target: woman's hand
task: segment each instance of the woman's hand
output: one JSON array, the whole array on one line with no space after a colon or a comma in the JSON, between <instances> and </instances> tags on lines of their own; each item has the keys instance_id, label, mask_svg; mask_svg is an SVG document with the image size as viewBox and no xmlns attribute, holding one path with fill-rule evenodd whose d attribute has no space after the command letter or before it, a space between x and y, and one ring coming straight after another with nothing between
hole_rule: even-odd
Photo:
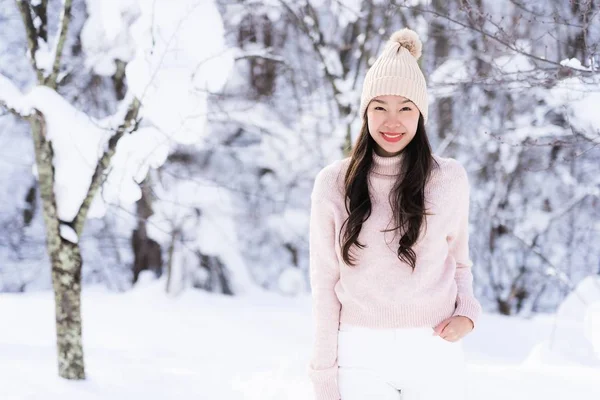
<instances>
[{"instance_id":1,"label":"woman's hand","mask_svg":"<svg viewBox=\"0 0 600 400\"><path fill-rule=\"evenodd\" d=\"M467 317L463 316L453 316L443 321L434 328L433 335L439 335L444 339L451 342L455 342L461 339L473 330L474 325L471 319Z\"/></svg>"}]
</instances>

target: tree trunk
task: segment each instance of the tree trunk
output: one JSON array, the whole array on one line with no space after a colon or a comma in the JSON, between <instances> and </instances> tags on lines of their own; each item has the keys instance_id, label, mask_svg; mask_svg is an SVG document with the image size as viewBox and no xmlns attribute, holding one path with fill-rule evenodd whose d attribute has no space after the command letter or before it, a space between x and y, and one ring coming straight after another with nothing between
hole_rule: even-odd
<instances>
[{"instance_id":1,"label":"tree trunk","mask_svg":"<svg viewBox=\"0 0 600 400\"><path fill-rule=\"evenodd\" d=\"M80 380L85 378L82 338L81 300L81 274L82 260L79 246L61 238L60 244L51 255L52 265L52 279L55 296L55 306L58 362L59 374L62 378Z\"/></svg>"},{"instance_id":2,"label":"tree trunk","mask_svg":"<svg viewBox=\"0 0 600 400\"><path fill-rule=\"evenodd\" d=\"M179 238L180 232L176 227L173 231L170 244L168 250L167 273L166 289L166 293L171 293L172 291L171 285L172 279L173 263L173 259L175 248L175 244Z\"/></svg>"},{"instance_id":3,"label":"tree trunk","mask_svg":"<svg viewBox=\"0 0 600 400\"><path fill-rule=\"evenodd\" d=\"M82 260L79 245L70 242L60 237L60 225L54 188L53 148L50 142L46 140L47 134L47 129L44 115L37 111L29 118L34 142L39 185L46 231L46 244L52 267L52 278L55 297L55 312L59 376L68 379L85 380L82 340L81 315L80 306Z\"/></svg>"},{"instance_id":4,"label":"tree trunk","mask_svg":"<svg viewBox=\"0 0 600 400\"><path fill-rule=\"evenodd\" d=\"M162 254L160 245L154 240L147 235L147 221L154 213L152 209L152 204L153 198L151 190L151 181L149 173L140 185L142 196L136 203L137 223L136 229L132 233L131 241L134 254L133 277L132 284L136 283L141 272L145 270L153 271L157 278L162 276Z\"/></svg>"}]
</instances>

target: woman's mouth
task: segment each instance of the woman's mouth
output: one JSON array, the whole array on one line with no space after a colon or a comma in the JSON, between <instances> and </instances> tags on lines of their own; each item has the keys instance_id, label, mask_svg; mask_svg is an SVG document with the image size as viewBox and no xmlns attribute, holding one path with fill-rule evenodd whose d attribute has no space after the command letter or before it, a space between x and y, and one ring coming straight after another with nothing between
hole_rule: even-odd
<instances>
[{"instance_id":1,"label":"woman's mouth","mask_svg":"<svg viewBox=\"0 0 600 400\"><path fill-rule=\"evenodd\" d=\"M402 137L404 134L399 133L385 132L381 132L382 136L386 141L394 143L394 142L398 142Z\"/></svg>"}]
</instances>

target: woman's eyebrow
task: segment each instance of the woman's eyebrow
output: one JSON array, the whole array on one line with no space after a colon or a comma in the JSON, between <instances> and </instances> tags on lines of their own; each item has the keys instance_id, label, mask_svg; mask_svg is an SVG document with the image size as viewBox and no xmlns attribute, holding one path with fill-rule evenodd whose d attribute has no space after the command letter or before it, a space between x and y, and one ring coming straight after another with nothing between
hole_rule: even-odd
<instances>
[{"instance_id":1,"label":"woman's eyebrow","mask_svg":"<svg viewBox=\"0 0 600 400\"><path fill-rule=\"evenodd\" d=\"M382 104L388 105L387 104L385 101L377 99L374 99L371 101L376 102ZM404 104L412 101L408 99L403 100L400 104Z\"/></svg>"}]
</instances>

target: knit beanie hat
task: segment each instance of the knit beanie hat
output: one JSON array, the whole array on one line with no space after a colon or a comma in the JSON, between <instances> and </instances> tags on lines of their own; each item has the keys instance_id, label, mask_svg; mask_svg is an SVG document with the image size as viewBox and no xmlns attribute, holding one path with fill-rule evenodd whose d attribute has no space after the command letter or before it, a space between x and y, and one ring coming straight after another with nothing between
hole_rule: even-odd
<instances>
[{"instance_id":1,"label":"knit beanie hat","mask_svg":"<svg viewBox=\"0 0 600 400\"><path fill-rule=\"evenodd\" d=\"M405 28L393 33L381 54L367 72L362 91L360 109L360 115L362 119L368 105L373 98L383 95L400 95L410 100L417 106L426 122L428 114L428 101L426 84L424 76L417 62L422 53L422 43L415 31Z\"/></svg>"}]
</instances>

